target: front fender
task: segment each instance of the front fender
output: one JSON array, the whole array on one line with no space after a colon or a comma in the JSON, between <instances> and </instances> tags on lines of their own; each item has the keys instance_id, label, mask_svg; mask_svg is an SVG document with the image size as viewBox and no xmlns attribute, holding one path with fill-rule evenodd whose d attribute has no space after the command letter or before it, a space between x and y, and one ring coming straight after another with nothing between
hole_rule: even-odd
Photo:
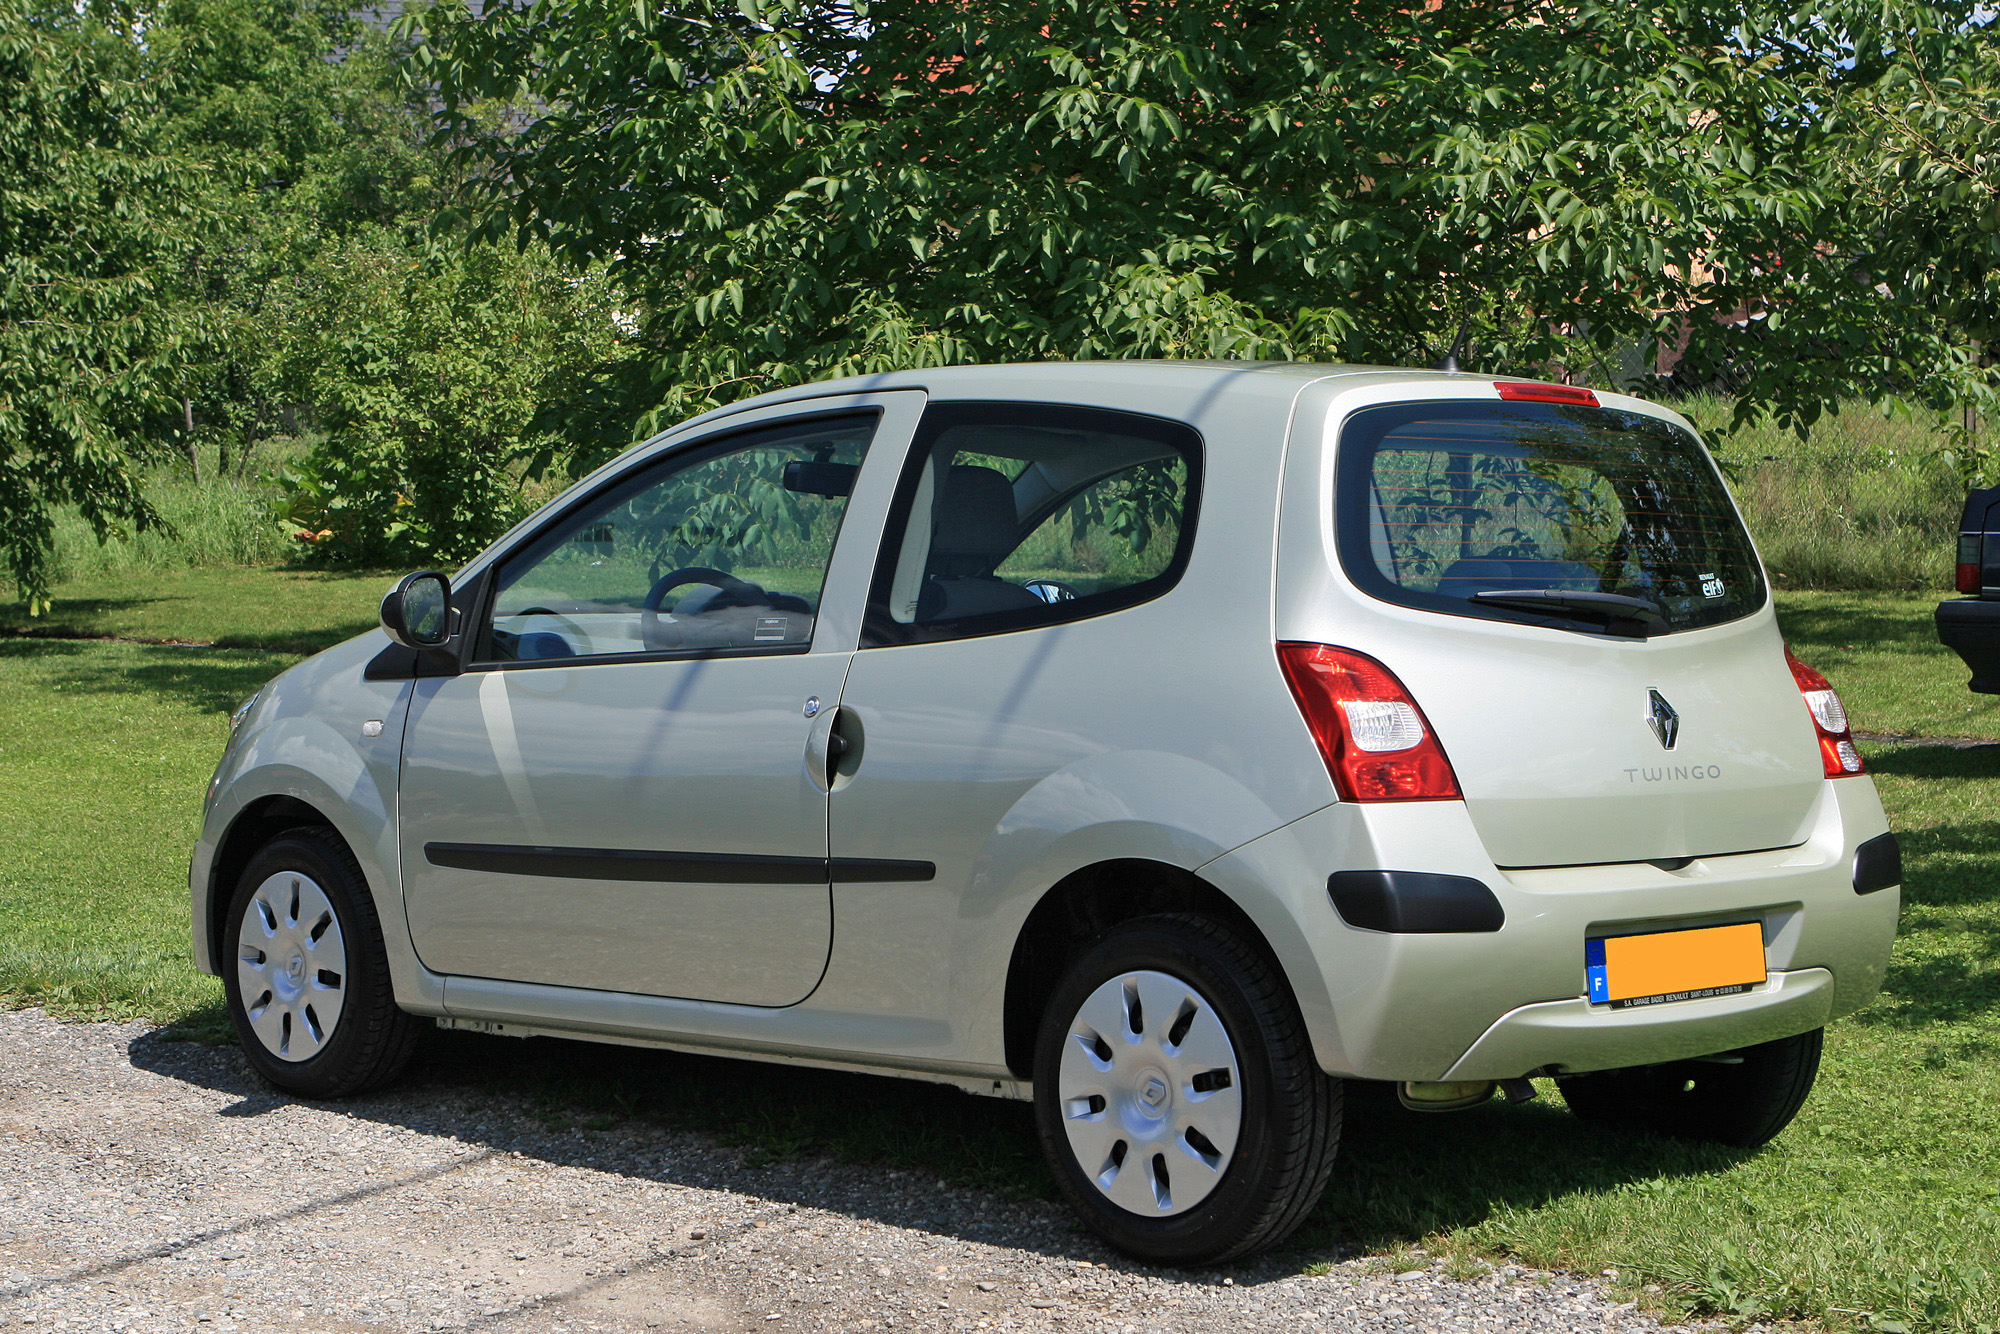
<instances>
[{"instance_id":1,"label":"front fender","mask_svg":"<svg viewBox=\"0 0 2000 1334\"><path fill-rule=\"evenodd\" d=\"M233 827L262 800L281 796L311 806L341 836L358 861L374 899L398 1001L413 1010L442 1013L440 980L421 967L411 943L403 906L398 849L396 799L402 733L411 690L409 681L365 681L361 670L387 640L376 631L316 656L267 685L217 772L190 871L195 959L201 970L215 974L219 965L210 945L212 916L232 887L216 884L216 858Z\"/></svg>"}]
</instances>

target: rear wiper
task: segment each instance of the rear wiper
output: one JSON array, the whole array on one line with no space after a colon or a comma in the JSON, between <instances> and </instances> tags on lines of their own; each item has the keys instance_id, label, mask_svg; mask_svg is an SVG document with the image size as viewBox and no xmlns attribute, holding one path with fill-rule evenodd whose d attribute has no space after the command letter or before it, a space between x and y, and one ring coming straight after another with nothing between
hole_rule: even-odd
<instances>
[{"instance_id":1,"label":"rear wiper","mask_svg":"<svg viewBox=\"0 0 2000 1334\"><path fill-rule=\"evenodd\" d=\"M1600 592L1542 589L1517 589L1513 590L1485 590L1471 593L1470 600L1524 609L1579 613L1603 617L1609 622L1627 622L1637 624L1642 635L1665 632L1669 627L1662 608L1650 599Z\"/></svg>"}]
</instances>

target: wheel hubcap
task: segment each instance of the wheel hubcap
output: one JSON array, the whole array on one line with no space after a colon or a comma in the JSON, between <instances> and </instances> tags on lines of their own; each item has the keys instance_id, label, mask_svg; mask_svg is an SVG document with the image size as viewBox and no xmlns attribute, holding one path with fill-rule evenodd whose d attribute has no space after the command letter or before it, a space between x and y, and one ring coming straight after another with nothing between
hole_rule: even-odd
<instances>
[{"instance_id":1,"label":"wheel hubcap","mask_svg":"<svg viewBox=\"0 0 2000 1334\"><path fill-rule=\"evenodd\" d=\"M1206 998L1186 983L1160 971L1136 971L1108 979L1086 998L1071 1023L1058 1068L1058 1095L1068 1141L1079 1166L1107 1201L1142 1217L1168 1217L1191 1209L1212 1192L1228 1168L1240 1131L1242 1110L1238 1061L1227 1031Z\"/></svg>"},{"instance_id":2,"label":"wheel hubcap","mask_svg":"<svg viewBox=\"0 0 2000 1334\"><path fill-rule=\"evenodd\" d=\"M344 1005L347 962L340 925L326 894L309 876L295 872L282 872L266 879L251 896L239 929L237 969L240 997L253 1031L266 1051L283 1061L301 1062L318 1054L333 1035Z\"/></svg>"}]
</instances>

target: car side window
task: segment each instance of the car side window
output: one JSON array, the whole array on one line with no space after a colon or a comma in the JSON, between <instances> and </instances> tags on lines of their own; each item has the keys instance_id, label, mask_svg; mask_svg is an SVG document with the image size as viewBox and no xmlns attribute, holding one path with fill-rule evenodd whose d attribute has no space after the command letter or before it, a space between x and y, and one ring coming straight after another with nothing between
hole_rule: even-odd
<instances>
[{"instance_id":1,"label":"car side window","mask_svg":"<svg viewBox=\"0 0 2000 1334\"><path fill-rule=\"evenodd\" d=\"M494 662L567 660L667 653L801 650L810 642L832 549L855 477L875 428L874 413L771 426L699 447L617 484L582 503L500 565L480 644L480 658Z\"/></svg>"},{"instance_id":2,"label":"car side window","mask_svg":"<svg viewBox=\"0 0 2000 1334\"><path fill-rule=\"evenodd\" d=\"M1199 488L1201 443L1196 431L1182 423L1137 414L1057 405L1008 403L941 403L926 411L904 472L877 571L863 644L871 646L987 634L1075 620L1131 606L1166 592L1185 565Z\"/></svg>"}]
</instances>

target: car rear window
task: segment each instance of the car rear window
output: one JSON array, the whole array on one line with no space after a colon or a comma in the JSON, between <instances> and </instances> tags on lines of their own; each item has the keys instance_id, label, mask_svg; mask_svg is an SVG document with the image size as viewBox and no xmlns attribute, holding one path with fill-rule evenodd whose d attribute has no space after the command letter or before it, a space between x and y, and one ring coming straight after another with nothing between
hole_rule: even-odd
<instances>
[{"instance_id":1,"label":"car rear window","mask_svg":"<svg viewBox=\"0 0 2000 1334\"><path fill-rule=\"evenodd\" d=\"M1712 461L1690 433L1658 418L1603 408L1463 401L1385 406L1355 413L1340 438L1336 509L1342 567L1364 591L1390 602L1442 612L1616 634L1676 632L1726 622L1758 610L1766 598L1761 567Z\"/></svg>"}]
</instances>

